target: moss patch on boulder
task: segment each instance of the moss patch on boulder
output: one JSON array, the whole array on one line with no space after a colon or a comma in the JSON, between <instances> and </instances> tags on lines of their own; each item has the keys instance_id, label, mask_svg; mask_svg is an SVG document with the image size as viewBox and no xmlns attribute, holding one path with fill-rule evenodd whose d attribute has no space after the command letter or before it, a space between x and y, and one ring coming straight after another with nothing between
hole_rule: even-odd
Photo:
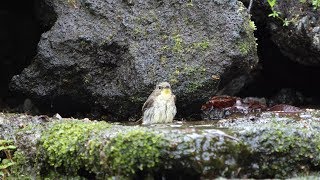
<instances>
[{"instance_id":1,"label":"moss patch on boulder","mask_svg":"<svg viewBox=\"0 0 320 180\"><path fill-rule=\"evenodd\" d=\"M91 153L90 148L92 148L93 141L96 140L97 136L104 130L108 129L111 125L105 122L92 122L76 121L66 121L54 123L45 131L43 133L39 142L40 150L39 149L40 155L38 156L43 156L46 162L51 166L55 168L64 167L68 173L75 173L81 168L87 167L96 163L94 157L90 156Z\"/></svg>"},{"instance_id":2,"label":"moss patch on boulder","mask_svg":"<svg viewBox=\"0 0 320 180\"><path fill-rule=\"evenodd\" d=\"M168 143L163 137L163 135L158 135L154 133L143 130L132 130L132 131L121 133L116 136L109 141L107 143L103 148L105 158L102 159L101 164L108 169L105 169L111 174L115 174L130 175L134 174L138 171L147 170L158 166L160 161L161 152L165 147Z\"/></svg>"}]
</instances>

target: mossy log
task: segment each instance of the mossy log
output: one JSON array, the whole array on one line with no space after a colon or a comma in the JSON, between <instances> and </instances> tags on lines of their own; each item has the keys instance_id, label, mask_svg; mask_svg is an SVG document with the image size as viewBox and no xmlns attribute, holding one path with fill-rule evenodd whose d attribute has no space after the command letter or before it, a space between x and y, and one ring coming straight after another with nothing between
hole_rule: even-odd
<instances>
[{"instance_id":1,"label":"mossy log","mask_svg":"<svg viewBox=\"0 0 320 180\"><path fill-rule=\"evenodd\" d=\"M168 125L155 125L149 126L112 124L97 121L69 119L56 119L43 116L34 116L7 114L0 114L0 139L12 139L18 148L14 155L16 166L11 168L12 177L17 178L27 177L32 179L38 177L52 177L88 179L104 179L115 177L121 177L121 179L150 178L156 179L167 178L212 178L216 177L239 178L258 178L289 177L302 173L310 173L319 169L320 139L319 130L320 126L316 121L320 113L300 114L307 119L296 120L292 117L283 118L271 116L261 117L253 121L245 117L232 122L227 120L216 123L211 122L191 123L180 122Z\"/></svg>"}]
</instances>

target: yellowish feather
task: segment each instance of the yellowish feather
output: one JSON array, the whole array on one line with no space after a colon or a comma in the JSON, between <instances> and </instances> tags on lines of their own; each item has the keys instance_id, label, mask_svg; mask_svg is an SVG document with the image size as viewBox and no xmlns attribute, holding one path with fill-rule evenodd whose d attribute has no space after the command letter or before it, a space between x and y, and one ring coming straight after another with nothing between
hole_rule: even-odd
<instances>
[{"instance_id":1,"label":"yellowish feather","mask_svg":"<svg viewBox=\"0 0 320 180\"><path fill-rule=\"evenodd\" d=\"M169 89L164 89L161 91L161 95L165 95L166 96L171 95L171 90Z\"/></svg>"}]
</instances>

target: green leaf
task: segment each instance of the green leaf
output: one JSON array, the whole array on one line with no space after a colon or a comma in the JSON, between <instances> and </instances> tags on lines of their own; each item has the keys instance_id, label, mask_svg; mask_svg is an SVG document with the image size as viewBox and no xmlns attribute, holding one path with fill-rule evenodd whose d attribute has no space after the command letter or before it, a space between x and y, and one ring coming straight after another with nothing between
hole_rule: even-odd
<instances>
[{"instance_id":1,"label":"green leaf","mask_svg":"<svg viewBox=\"0 0 320 180\"><path fill-rule=\"evenodd\" d=\"M0 164L0 171L2 169L6 169L11 166L15 164L15 162L11 162L4 164Z\"/></svg>"},{"instance_id":2,"label":"green leaf","mask_svg":"<svg viewBox=\"0 0 320 180\"><path fill-rule=\"evenodd\" d=\"M8 159L3 159L2 164L6 164L12 162Z\"/></svg>"},{"instance_id":3,"label":"green leaf","mask_svg":"<svg viewBox=\"0 0 320 180\"><path fill-rule=\"evenodd\" d=\"M272 9L275 5L276 3L276 0L268 0L268 3Z\"/></svg>"},{"instance_id":4,"label":"green leaf","mask_svg":"<svg viewBox=\"0 0 320 180\"><path fill-rule=\"evenodd\" d=\"M272 12L272 13L267 16L269 17L273 17L275 18L280 17L278 16L282 13L275 11Z\"/></svg>"},{"instance_id":5,"label":"green leaf","mask_svg":"<svg viewBox=\"0 0 320 180\"><path fill-rule=\"evenodd\" d=\"M283 22L283 26L288 26L289 25L291 21L286 18L285 18Z\"/></svg>"},{"instance_id":6,"label":"green leaf","mask_svg":"<svg viewBox=\"0 0 320 180\"><path fill-rule=\"evenodd\" d=\"M9 144L14 142L11 140L5 140L1 139L0 142L0 144Z\"/></svg>"},{"instance_id":7,"label":"green leaf","mask_svg":"<svg viewBox=\"0 0 320 180\"><path fill-rule=\"evenodd\" d=\"M0 151L5 150L12 150L16 149L16 146L10 145L8 146L0 146Z\"/></svg>"},{"instance_id":8,"label":"green leaf","mask_svg":"<svg viewBox=\"0 0 320 180\"><path fill-rule=\"evenodd\" d=\"M8 147L7 145L7 149L15 150L16 148L17 147L13 145L9 145Z\"/></svg>"},{"instance_id":9,"label":"green leaf","mask_svg":"<svg viewBox=\"0 0 320 180\"><path fill-rule=\"evenodd\" d=\"M316 9L320 6L320 0L312 0L312 4L315 10Z\"/></svg>"}]
</instances>

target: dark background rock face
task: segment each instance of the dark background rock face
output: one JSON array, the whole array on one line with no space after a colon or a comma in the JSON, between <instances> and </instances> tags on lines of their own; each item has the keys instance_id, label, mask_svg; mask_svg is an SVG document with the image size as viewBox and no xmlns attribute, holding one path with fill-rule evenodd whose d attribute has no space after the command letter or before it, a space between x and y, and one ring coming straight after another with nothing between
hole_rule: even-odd
<instances>
[{"instance_id":1,"label":"dark background rock face","mask_svg":"<svg viewBox=\"0 0 320 180\"><path fill-rule=\"evenodd\" d=\"M313 32L298 32L295 28L295 24L291 24L287 27L283 26L280 20L268 16L271 12L270 7L267 6L267 1L254 1L251 11L253 20L257 26L257 31L255 31L255 36L257 37L259 62L258 68L254 73L254 79L251 83L246 85L237 95L243 97L251 96L264 97L278 102L282 99L274 99L277 94L282 92L283 88L298 92L299 95L301 92L304 97L300 103L293 103L292 105L307 107L319 107L320 101L319 86L320 68L316 61L320 56L313 59L315 63L310 63L309 61L314 54L314 49L311 45ZM285 15L289 17L292 15L299 15L299 19L303 17L303 14L314 15L318 16L320 14L314 14L320 10L314 11L311 5L306 3L299 3L299 1L276 1L283 6L286 2L289 9L293 7L291 2L295 3L297 7L303 7L301 12L296 10L289 13L286 9ZM247 7L249 1L247 0L242 0ZM310 45L301 44L308 42ZM278 29L272 29L275 25ZM276 9L284 14L282 10ZM298 34L300 38L296 38ZM299 98L297 95L295 98Z\"/></svg>"},{"instance_id":2,"label":"dark background rock face","mask_svg":"<svg viewBox=\"0 0 320 180\"><path fill-rule=\"evenodd\" d=\"M137 113L156 83L163 81L171 82L174 92L178 98L177 106L182 112L194 113L189 109L200 110L200 104L219 90L219 81L223 93L230 91L225 86L237 77L247 75L257 64L256 46L252 28L244 6L239 1L177 1L108 1L96 0L74 1L56 0L42 2L43 6L55 10L45 15L41 15L43 24L49 24L56 17L54 24L51 29L41 35L37 54L29 67L24 69L22 73L13 77L11 84L11 90L33 98L47 107L51 107L53 111L87 110L103 112L114 117L127 118ZM244 83L245 79L241 80L240 86L234 86L232 91L239 91ZM211 77L219 76L220 80Z\"/></svg>"},{"instance_id":3,"label":"dark background rock face","mask_svg":"<svg viewBox=\"0 0 320 180\"><path fill-rule=\"evenodd\" d=\"M263 28L267 31L269 31L271 40L276 44L283 54L291 60L298 63L303 65L314 66L320 66L320 8L315 9L311 1L304 2L287 0L277 1L275 7L274 5L274 10L280 13L279 18L286 19L291 22L286 27L283 22L283 21L278 18L267 17L271 13L271 9L266 0L262 1L253 2L252 14L254 20L259 22L265 24ZM249 0L242 0L245 4L249 4Z\"/></svg>"},{"instance_id":4,"label":"dark background rock face","mask_svg":"<svg viewBox=\"0 0 320 180\"><path fill-rule=\"evenodd\" d=\"M320 9L315 10L311 5L311 2L303 3L296 1L290 1L286 0L284 1L279 1L277 6L277 10L283 14L283 16L289 20L294 20L288 27L284 27L281 23L270 23L270 28L272 32L272 39L280 48L282 52L292 60L304 65L320 66Z\"/></svg>"}]
</instances>

